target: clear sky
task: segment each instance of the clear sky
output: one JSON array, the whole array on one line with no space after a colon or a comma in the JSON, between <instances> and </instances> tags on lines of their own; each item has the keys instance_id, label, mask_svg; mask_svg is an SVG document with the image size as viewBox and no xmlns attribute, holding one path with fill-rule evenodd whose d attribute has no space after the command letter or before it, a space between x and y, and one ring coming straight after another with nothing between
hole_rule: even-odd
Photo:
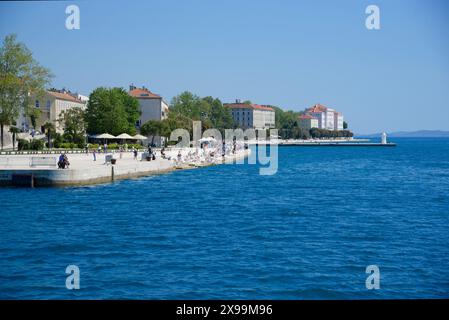
<instances>
[{"instance_id":1,"label":"clear sky","mask_svg":"<svg viewBox=\"0 0 449 320\"><path fill-rule=\"evenodd\" d=\"M53 87L64 87L87 95L98 86L119 86L127 88L130 83L147 86L151 90L162 95L167 101L184 90L189 90L201 96L212 95L227 103L237 98L261 104L277 105L285 109L301 110L316 103L321 103L342 112L354 133L367 133L384 131L434 129L449 130L449 2L442 0L426 1L376 0L306 1L194 0L172 1L96 1L60 2L0 2L0 37L13 33L32 50L36 59L54 73ZM65 9L68 4L78 4L81 14L81 30L67 30ZM381 30L368 30L365 26L365 8L371 4L379 5Z\"/></svg>"}]
</instances>

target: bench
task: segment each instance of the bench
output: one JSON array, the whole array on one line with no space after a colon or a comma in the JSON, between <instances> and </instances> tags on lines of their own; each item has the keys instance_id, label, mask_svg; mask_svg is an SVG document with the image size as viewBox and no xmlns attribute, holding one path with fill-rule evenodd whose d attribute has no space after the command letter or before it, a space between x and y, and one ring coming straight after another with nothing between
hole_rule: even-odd
<instances>
[{"instance_id":1,"label":"bench","mask_svg":"<svg viewBox=\"0 0 449 320\"><path fill-rule=\"evenodd\" d=\"M31 157L30 167L40 167L42 166L45 167L56 167L57 163L56 157Z\"/></svg>"}]
</instances>

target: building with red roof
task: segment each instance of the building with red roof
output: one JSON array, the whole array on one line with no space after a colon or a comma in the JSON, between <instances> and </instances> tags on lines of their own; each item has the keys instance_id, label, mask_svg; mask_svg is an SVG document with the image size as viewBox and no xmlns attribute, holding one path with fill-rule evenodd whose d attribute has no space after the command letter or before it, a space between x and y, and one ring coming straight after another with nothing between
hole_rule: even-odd
<instances>
[{"instance_id":1,"label":"building with red roof","mask_svg":"<svg viewBox=\"0 0 449 320\"><path fill-rule=\"evenodd\" d=\"M168 105L161 96L157 94L152 92L145 87L139 88L131 84L129 87L129 95L135 98L139 101L139 108L142 114L136 124L136 128L139 130L144 123L150 120L158 120L160 121L165 119L168 117L169 107ZM157 146L162 146L164 138L159 136L149 136L147 141L150 141Z\"/></svg>"},{"instance_id":2,"label":"building with red roof","mask_svg":"<svg viewBox=\"0 0 449 320\"><path fill-rule=\"evenodd\" d=\"M306 114L309 115L318 120L318 128L322 129L333 130L343 130L343 114L338 112L333 109L318 103L311 107L305 110Z\"/></svg>"},{"instance_id":3,"label":"building with red roof","mask_svg":"<svg viewBox=\"0 0 449 320\"><path fill-rule=\"evenodd\" d=\"M318 119L317 119L312 116L308 114L304 114L299 116L298 115L299 126L304 129L309 130L313 128L318 128Z\"/></svg>"},{"instance_id":4,"label":"building with red roof","mask_svg":"<svg viewBox=\"0 0 449 320\"><path fill-rule=\"evenodd\" d=\"M167 118L169 110L169 106L168 105L161 96L152 92L148 89L146 87L138 88L133 85L130 85L129 90L129 95L135 98L139 101L139 107L141 112L141 116L135 126L139 129L141 125L150 120L162 120Z\"/></svg>"},{"instance_id":5,"label":"building with red roof","mask_svg":"<svg viewBox=\"0 0 449 320\"><path fill-rule=\"evenodd\" d=\"M275 127L275 113L274 109L268 106L261 105L257 104L247 103L241 103L239 99L234 103L230 103L224 104L224 107L231 109L232 114L234 121L240 128L244 129L253 128L251 129L263 130L273 128Z\"/></svg>"},{"instance_id":6,"label":"building with red roof","mask_svg":"<svg viewBox=\"0 0 449 320\"><path fill-rule=\"evenodd\" d=\"M44 94L39 96L32 94L30 98L34 108L40 110L40 115L38 119L36 119L36 130L43 132L45 131L43 127L47 122L53 123L58 133L62 133L64 128L63 127L59 120L62 114L62 112L73 108L80 108L84 110L86 107L88 98L77 93L74 93L69 90L64 89L60 90L53 89L49 90L46 90ZM27 131L31 128L31 122L24 112L19 117L17 123L22 130Z\"/></svg>"}]
</instances>

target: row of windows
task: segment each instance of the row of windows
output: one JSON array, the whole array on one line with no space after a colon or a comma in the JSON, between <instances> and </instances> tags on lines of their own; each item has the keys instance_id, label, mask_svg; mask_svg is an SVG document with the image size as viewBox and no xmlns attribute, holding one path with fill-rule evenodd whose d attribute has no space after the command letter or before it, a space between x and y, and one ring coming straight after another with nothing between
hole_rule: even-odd
<instances>
[{"instance_id":1,"label":"row of windows","mask_svg":"<svg viewBox=\"0 0 449 320\"><path fill-rule=\"evenodd\" d=\"M40 108L40 102L39 100L35 100L35 106L36 108ZM46 104L46 108L50 108L51 104L51 101L49 100L47 100Z\"/></svg>"}]
</instances>

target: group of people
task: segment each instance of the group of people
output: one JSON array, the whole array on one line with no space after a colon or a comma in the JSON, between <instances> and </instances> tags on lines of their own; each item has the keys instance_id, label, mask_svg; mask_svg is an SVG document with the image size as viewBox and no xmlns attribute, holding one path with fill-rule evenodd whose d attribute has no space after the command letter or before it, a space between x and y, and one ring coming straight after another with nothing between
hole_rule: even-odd
<instances>
[{"instance_id":1,"label":"group of people","mask_svg":"<svg viewBox=\"0 0 449 320\"><path fill-rule=\"evenodd\" d=\"M211 163L223 161L224 158L228 155L233 155L239 152L244 149L247 149L247 145L242 142L234 140L230 143L226 143L224 140L221 145L215 141L211 142L201 142L200 147L195 150L189 150L188 153L183 155L179 149L176 159L177 164L186 163Z\"/></svg>"},{"instance_id":2,"label":"group of people","mask_svg":"<svg viewBox=\"0 0 449 320\"><path fill-rule=\"evenodd\" d=\"M68 169L70 165L70 163L68 159L67 155L62 153L59 157L58 164L58 168L61 169Z\"/></svg>"}]
</instances>

